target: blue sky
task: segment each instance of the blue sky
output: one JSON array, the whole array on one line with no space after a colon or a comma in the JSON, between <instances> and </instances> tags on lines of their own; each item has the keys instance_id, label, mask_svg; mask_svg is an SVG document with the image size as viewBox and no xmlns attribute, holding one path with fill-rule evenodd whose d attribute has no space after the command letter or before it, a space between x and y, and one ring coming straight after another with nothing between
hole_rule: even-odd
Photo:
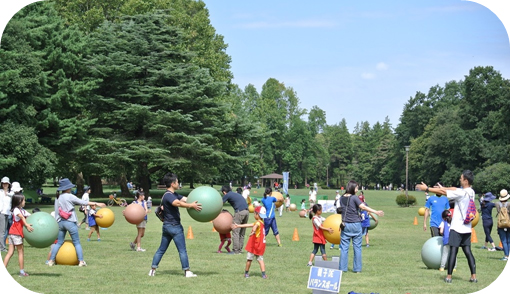
<instances>
[{"instance_id":1,"label":"blue sky","mask_svg":"<svg viewBox=\"0 0 510 294\"><path fill-rule=\"evenodd\" d=\"M315 105L326 111L328 125L336 124L344 117L351 131L359 121L368 121L371 125L388 117L393 126L397 127L404 104L418 91L425 92L435 85L443 86L447 81L463 79L474 66L492 66L510 80L510 46L508 36L502 21L510 28L510 11L507 0L475 0L494 9L501 19L488 9L474 2L455 0L415 0L381 1L328 0L318 1L259 0L255 1L229 0L204 0L209 11L212 24L229 45L227 52L232 58L232 70L235 77L234 82L243 88L250 83L256 86L259 91L267 78L275 78L296 91L300 99L302 108L309 109ZM0 29L1 33L9 20L20 8L36 0L0 0ZM1 265L0 272L2 287L18 293L30 293L16 282ZM507 286L503 278L510 276L509 264L496 281L487 288L477 293L493 293Z\"/></svg>"},{"instance_id":2,"label":"blue sky","mask_svg":"<svg viewBox=\"0 0 510 294\"><path fill-rule=\"evenodd\" d=\"M212 1L204 0L210 12L211 23L229 46L227 52L232 58L232 69L234 80L242 89L251 82L259 91L268 78L274 78L295 90L300 99L302 108L310 109L315 105L326 111L327 124L338 124L344 117L351 132L357 122L368 121L371 125L388 117L393 127L397 126L405 103L418 91L426 93L433 86L453 80L462 80L474 66L492 66L506 78L510 78L510 49L508 35L502 23L494 13L478 3L454 0L370 1L301 1L279 0L240 1L234 0Z\"/></svg>"}]
</instances>

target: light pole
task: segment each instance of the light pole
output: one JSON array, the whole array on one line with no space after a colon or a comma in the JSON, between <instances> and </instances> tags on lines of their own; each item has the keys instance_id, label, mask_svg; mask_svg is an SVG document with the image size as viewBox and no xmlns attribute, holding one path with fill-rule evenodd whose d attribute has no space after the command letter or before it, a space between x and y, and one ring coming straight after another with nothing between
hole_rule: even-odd
<instances>
[{"instance_id":1,"label":"light pole","mask_svg":"<svg viewBox=\"0 0 510 294\"><path fill-rule=\"evenodd\" d=\"M405 192L406 196L407 206L409 205L408 196L408 158L409 150L410 146L405 146L406 156L406 177Z\"/></svg>"}]
</instances>

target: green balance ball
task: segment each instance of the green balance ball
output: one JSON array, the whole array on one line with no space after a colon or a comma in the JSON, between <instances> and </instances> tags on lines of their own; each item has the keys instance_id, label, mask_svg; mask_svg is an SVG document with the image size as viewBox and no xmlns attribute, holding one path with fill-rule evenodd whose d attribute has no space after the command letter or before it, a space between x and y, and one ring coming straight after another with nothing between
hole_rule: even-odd
<instances>
[{"instance_id":1,"label":"green balance ball","mask_svg":"<svg viewBox=\"0 0 510 294\"><path fill-rule=\"evenodd\" d=\"M25 240L32 246L38 248L44 248L49 246L54 243L58 236L59 227L54 217L49 214L45 212L37 212L28 217L26 220L29 225L30 223L34 231L30 232L23 226L23 232Z\"/></svg>"},{"instance_id":2,"label":"green balance ball","mask_svg":"<svg viewBox=\"0 0 510 294\"><path fill-rule=\"evenodd\" d=\"M371 216L369 213L370 225L368 228L368 230L371 230L377 227L378 224L379 223L374 220L378 220L378 215L374 214L373 214L375 218L375 219L371 217Z\"/></svg>"},{"instance_id":3,"label":"green balance ball","mask_svg":"<svg viewBox=\"0 0 510 294\"><path fill-rule=\"evenodd\" d=\"M201 222L208 222L213 220L219 215L222 210L223 206L223 201L221 196L218 191L211 187L207 186L202 186L192 190L188 197L187 203L193 203L194 201L198 201L198 203L202 204L202 210L198 211L192 208L188 208L188 212L191 217L195 220Z\"/></svg>"},{"instance_id":4,"label":"green balance ball","mask_svg":"<svg viewBox=\"0 0 510 294\"><path fill-rule=\"evenodd\" d=\"M443 247L443 237L437 236L429 239L425 242L422 248L421 253L422 260L426 266L430 269L439 269L441 264L441 259Z\"/></svg>"}]
</instances>

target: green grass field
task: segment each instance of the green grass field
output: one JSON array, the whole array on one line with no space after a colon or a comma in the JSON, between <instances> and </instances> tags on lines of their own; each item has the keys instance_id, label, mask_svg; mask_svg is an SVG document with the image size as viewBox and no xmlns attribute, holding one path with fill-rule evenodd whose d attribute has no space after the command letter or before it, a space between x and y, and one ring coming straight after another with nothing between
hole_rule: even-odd
<instances>
[{"instance_id":1,"label":"green grass field","mask_svg":"<svg viewBox=\"0 0 510 294\"><path fill-rule=\"evenodd\" d=\"M191 226L195 239L186 240L191 269L199 277L191 279L184 278L176 249L173 242L162 260L155 277L147 276L153 255L158 248L161 236L161 223L151 212L142 246L147 252L132 252L128 244L136 237L136 227L126 222L122 215L122 207L112 207L117 218L110 228L100 231L102 241L85 241L89 231L80 229L80 237L88 267L60 266L47 267L45 263L49 248L39 249L32 247L25 242L25 269L31 276L26 278L18 278L17 252L12 258L7 268L9 274L20 284L30 290L41 293L96 293L106 291L110 293L171 293L175 292L196 293L312 293L307 287L309 269L306 265L313 247L311 240L313 231L309 218L299 218L297 212L284 213L277 220L283 247L279 248L271 232L267 238L267 247L264 257L268 279L262 280L258 263L253 262L250 270L251 277L247 279L243 277L246 255L229 255L216 253L219 243L218 233L212 231L212 222L200 223L191 219L185 210L181 209L182 222L186 232ZM421 247L430 236L429 231L424 232L422 226L423 218L418 216L417 210L426 202L423 193L409 192L418 198L418 205L410 208L399 208L395 202L398 191L365 191L366 200L369 205L385 212L377 228L370 232L370 248L363 247L363 271L359 274L352 273L352 246L349 252L349 271L343 274L340 293L352 291L360 293L473 293L490 285L502 272L506 264L498 259L503 256L502 252L490 252L480 249L485 239L481 222L475 228L478 240L472 247L477 265L478 284L469 283L469 269L463 253L459 253L457 271L453 274L453 284L444 284L445 272L427 269L421 259ZM308 189L296 190L291 189L290 195L308 196ZM333 199L335 190L322 190L317 194ZM36 206L47 212L52 211L52 206L43 206L32 204L26 206L29 211ZM326 244L328 257L340 255L338 249L330 250ZM291 241L295 228L298 230L300 241ZM252 189L252 196L261 197L262 189ZM491 236L499 243L495 228ZM414 217L418 217L418 225L413 225ZM250 215L250 223L255 219Z\"/></svg>"}]
</instances>

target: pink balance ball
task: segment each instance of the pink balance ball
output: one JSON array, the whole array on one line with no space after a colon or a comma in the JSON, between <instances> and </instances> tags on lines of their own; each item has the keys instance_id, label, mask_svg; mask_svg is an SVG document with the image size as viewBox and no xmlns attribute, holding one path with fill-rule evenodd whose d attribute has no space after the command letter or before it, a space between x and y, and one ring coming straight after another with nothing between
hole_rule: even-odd
<instances>
[{"instance_id":1,"label":"pink balance ball","mask_svg":"<svg viewBox=\"0 0 510 294\"><path fill-rule=\"evenodd\" d=\"M124 211L123 212L124 216L126 220L127 221L132 224L137 224L141 223L144 219L146 214L145 210L141 205L136 203L131 203L133 204L128 205Z\"/></svg>"},{"instance_id":2,"label":"pink balance ball","mask_svg":"<svg viewBox=\"0 0 510 294\"><path fill-rule=\"evenodd\" d=\"M113 211L108 208L100 208L96 213L96 219L95 217L96 222L100 227L107 228L111 226L114 222L115 218L115 213L114 215ZM104 216L101 218L98 216L100 215Z\"/></svg>"},{"instance_id":3,"label":"pink balance ball","mask_svg":"<svg viewBox=\"0 0 510 294\"><path fill-rule=\"evenodd\" d=\"M221 234L225 234L231 231L231 226L233 223L233 218L229 211L222 211L213 221L213 225L217 232Z\"/></svg>"},{"instance_id":4,"label":"pink balance ball","mask_svg":"<svg viewBox=\"0 0 510 294\"><path fill-rule=\"evenodd\" d=\"M291 203L289 207L290 211L296 211L297 209L297 208L296 204L292 203Z\"/></svg>"},{"instance_id":5,"label":"pink balance ball","mask_svg":"<svg viewBox=\"0 0 510 294\"><path fill-rule=\"evenodd\" d=\"M301 218L305 218L306 216L306 211L305 210L301 210L299 213L299 215Z\"/></svg>"}]
</instances>

